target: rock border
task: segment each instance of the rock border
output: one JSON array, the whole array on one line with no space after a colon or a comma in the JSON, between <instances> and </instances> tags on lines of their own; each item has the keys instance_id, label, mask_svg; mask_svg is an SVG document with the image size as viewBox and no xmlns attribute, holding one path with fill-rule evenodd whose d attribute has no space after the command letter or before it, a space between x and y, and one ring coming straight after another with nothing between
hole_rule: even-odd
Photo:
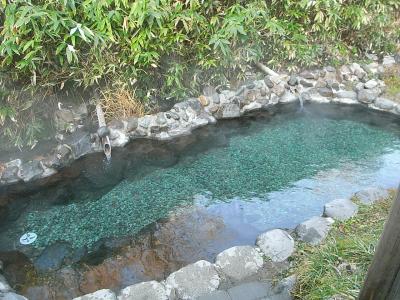
<instances>
[{"instance_id":1,"label":"rock border","mask_svg":"<svg viewBox=\"0 0 400 300\"><path fill-rule=\"evenodd\" d=\"M251 112L269 109L277 105L282 105L295 102L306 103L330 103L348 105L361 105L371 109L400 115L400 103L381 97L385 89L384 81L375 78L397 63L393 56L386 56L381 64L376 61L363 65L354 63L336 68L328 66L318 70L304 71L297 75L278 74L268 75L261 80L255 80L244 85L235 91L226 89L218 90L212 87L206 87L199 98L191 98L176 104L168 111L136 118L132 117L126 119L112 121L108 127L111 144L112 148L123 147L129 142L139 138L161 140L169 140L182 136L188 135L197 128L212 124L222 119L237 118ZM79 158L85 155L102 151L100 140L98 133L93 133L78 131L65 139L48 154L39 159L27 161L16 159L0 165L0 188L22 183L30 183L53 176ZM72 116L78 112L71 111Z\"/></svg>"},{"instance_id":2,"label":"rock border","mask_svg":"<svg viewBox=\"0 0 400 300\"><path fill-rule=\"evenodd\" d=\"M332 217L320 216L315 216L299 224L293 232L281 229L273 229L258 235L254 245L235 246L223 251L217 255L214 263L202 260L186 266L172 273L164 280L160 282L154 281L141 282L127 287L116 293L108 289L104 289L72 299L76 300L125 300L129 299L142 300L151 299L158 300L199 299L203 300L244 299L250 300L261 299L292 299L290 294L296 284L296 275L294 274L273 285L270 278L259 276L265 268L269 273L272 267L277 267L283 270L289 267L288 260L296 250L297 243L302 242L314 245L322 243L326 238L331 228L332 224L336 221L342 222L355 216L358 212L358 205L352 201L352 197L348 199L336 199L324 205L323 215L329 210L342 212L337 215L332 213ZM353 196L361 195L368 197L368 201L359 201L361 205L371 205L389 195L386 189L379 187L371 187L357 192ZM14 299L28 300L24 296L16 295L0 273L0 298L8 295Z\"/></svg>"}]
</instances>

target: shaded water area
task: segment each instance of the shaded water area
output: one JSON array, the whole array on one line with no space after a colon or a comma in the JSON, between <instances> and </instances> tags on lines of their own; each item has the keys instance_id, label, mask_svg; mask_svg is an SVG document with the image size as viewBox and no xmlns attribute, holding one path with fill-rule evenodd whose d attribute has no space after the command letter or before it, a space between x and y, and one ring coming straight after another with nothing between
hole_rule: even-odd
<instances>
[{"instance_id":1,"label":"shaded water area","mask_svg":"<svg viewBox=\"0 0 400 300\"><path fill-rule=\"evenodd\" d=\"M319 106L308 106L300 113L297 107L291 106L237 120L225 121L198 130L190 136L167 142L143 140L133 142L125 149L114 151L112 163L105 164L101 155L92 155L82 159L60 174L62 180L34 193L8 193L7 217L0 228L0 258L5 264L5 275L16 288L31 299L68 299L103 288L119 289L134 283L152 279L161 280L176 269L200 259L213 260L218 252L235 245L253 244L258 234L273 228L292 228L309 217L320 214L325 203L339 197L348 197L360 189L370 186L396 187L400 180L400 122L390 115L367 111L358 107ZM19 237L28 230L39 235L34 244L23 246L19 244Z\"/></svg>"}]
</instances>

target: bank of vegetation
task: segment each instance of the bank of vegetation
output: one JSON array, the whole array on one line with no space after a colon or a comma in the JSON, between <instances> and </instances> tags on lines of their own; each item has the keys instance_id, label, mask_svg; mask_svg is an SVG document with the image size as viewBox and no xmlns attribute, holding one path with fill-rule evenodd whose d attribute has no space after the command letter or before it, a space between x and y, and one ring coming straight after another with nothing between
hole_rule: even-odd
<instances>
[{"instance_id":1,"label":"bank of vegetation","mask_svg":"<svg viewBox=\"0 0 400 300\"><path fill-rule=\"evenodd\" d=\"M354 217L344 222L336 222L333 228L329 234L327 240L318 246L301 245L294 258L294 267L292 271L298 275L298 283L294 292L295 299L308 300L331 299L335 300L348 299L358 299L358 295L366 277L367 271L372 259L390 209L395 193L392 191L389 198L377 202L371 206L361 205L358 214Z\"/></svg>"},{"instance_id":2,"label":"bank of vegetation","mask_svg":"<svg viewBox=\"0 0 400 300\"><path fill-rule=\"evenodd\" d=\"M198 95L205 84L234 84L242 79L253 63L260 60L274 68L284 67L291 69L296 67L338 62L348 59L361 58L366 51L382 54L394 51L400 35L399 13L400 5L398 0L278 0L221 1L215 0L64 0L60 1L50 0L0 1L0 53L1 73L0 112L1 138L18 146L32 143L44 128L43 121L49 100L59 95L78 99L71 91L85 91L83 99L94 98L102 100L105 107L119 107L118 113L135 113L133 108L138 107L139 113L185 96ZM109 115L116 116L111 110Z\"/></svg>"}]
</instances>

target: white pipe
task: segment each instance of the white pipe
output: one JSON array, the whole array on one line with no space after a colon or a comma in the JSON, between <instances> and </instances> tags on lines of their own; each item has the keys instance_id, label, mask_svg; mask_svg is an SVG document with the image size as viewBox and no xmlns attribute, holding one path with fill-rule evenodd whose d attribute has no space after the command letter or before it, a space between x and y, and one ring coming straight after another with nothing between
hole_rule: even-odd
<instances>
[{"instance_id":1,"label":"white pipe","mask_svg":"<svg viewBox=\"0 0 400 300\"><path fill-rule=\"evenodd\" d=\"M104 137L101 137L101 142L103 147L103 151L108 161L109 160L111 159L111 145L108 134ZM99 128L104 127L106 127L106 123L104 115L104 113L100 104L97 104L96 106L96 110Z\"/></svg>"},{"instance_id":2,"label":"white pipe","mask_svg":"<svg viewBox=\"0 0 400 300\"><path fill-rule=\"evenodd\" d=\"M256 62L255 65L263 72L268 75L273 76L279 76L279 74L275 72L274 71L263 64L259 62Z\"/></svg>"}]
</instances>

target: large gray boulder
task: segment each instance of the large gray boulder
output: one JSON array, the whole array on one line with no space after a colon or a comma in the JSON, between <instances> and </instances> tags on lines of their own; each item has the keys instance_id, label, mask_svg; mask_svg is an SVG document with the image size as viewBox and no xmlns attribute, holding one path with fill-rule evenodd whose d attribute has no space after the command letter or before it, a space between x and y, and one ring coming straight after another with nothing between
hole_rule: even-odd
<instances>
[{"instance_id":1,"label":"large gray boulder","mask_svg":"<svg viewBox=\"0 0 400 300\"><path fill-rule=\"evenodd\" d=\"M380 94L380 90L377 88L373 88L375 89L362 89L358 91L358 100L363 103L369 104L374 102Z\"/></svg>"},{"instance_id":2,"label":"large gray boulder","mask_svg":"<svg viewBox=\"0 0 400 300\"><path fill-rule=\"evenodd\" d=\"M138 300L168 300L168 297L166 289L164 285L156 281L147 281L149 282L144 282L127 287L123 289L118 297L118 300L129 300L133 299Z\"/></svg>"},{"instance_id":3,"label":"large gray boulder","mask_svg":"<svg viewBox=\"0 0 400 300\"><path fill-rule=\"evenodd\" d=\"M376 99L374 105L375 103L375 106L381 109L386 110L390 110L394 108L396 104L396 103L391 100L381 97L380 97Z\"/></svg>"},{"instance_id":4,"label":"large gray boulder","mask_svg":"<svg viewBox=\"0 0 400 300\"><path fill-rule=\"evenodd\" d=\"M221 270L225 274L230 278L234 280L239 281L249 277L256 274L262 267L264 263L263 257L254 247L248 246L237 246L228 249L218 254L215 263Z\"/></svg>"},{"instance_id":5,"label":"large gray boulder","mask_svg":"<svg viewBox=\"0 0 400 300\"><path fill-rule=\"evenodd\" d=\"M275 230L268 231L259 235L256 242L257 246L261 249L264 254L274 262L280 262L284 261L291 256L294 250L294 240L286 231L279 229L273 229Z\"/></svg>"},{"instance_id":6,"label":"large gray boulder","mask_svg":"<svg viewBox=\"0 0 400 300\"><path fill-rule=\"evenodd\" d=\"M344 221L354 216L358 211L358 206L350 200L348 199L336 199L324 205L324 216L333 218L340 221Z\"/></svg>"},{"instance_id":7,"label":"large gray boulder","mask_svg":"<svg viewBox=\"0 0 400 300\"><path fill-rule=\"evenodd\" d=\"M101 289L103 290L99 290L93 293L88 294L72 299L75 300L117 300L115 293L108 289Z\"/></svg>"},{"instance_id":8,"label":"large gray boulder","mask_svg":"<svg viewBox=\"0 0 400 300\"><path fill-rule=\"evenodd\" d=\"M218 289L221 279L214 265L206 261L202 260L187 266L169 275L166 281L166 287L180 299L193 299L210 293Z\"/></svg>"},{"instance_id":9,"label":"large gray boulder","mask_svg":"<svg viewBox=\"0 0 400 300\"><path fill-rule=\"evenodd\" d=\"M225 119L236 118L240 116L240 108L238 104L234 103L226 103L228 104L223 104L219 109L216 114L216 118L221 119Z\"/></svg>"},{"instance_id":10,"label":"large gray boulder","mask_svg":"<svg viewBox=\"0 0 400 300\"><path fill-rule=\"evenodd\" d=\"M359 199L361 203L368 205L370 205L380 200L387 198L389 195L388 191L386 189L378 187L370 187L372 188L367 188L356 193L355 197Z\"/></svg>"},{"instance_id":11,"label":"large gray boulder","mask_svg":"<svg viewBox=\"0 0 400 300\"><path fill-rule=\"evenodd\" d=\"M335 223L333 219L329 217L327 218L315 216L308 220L300 224L296 227L295 231L300 240L310 244L315 245L319 244L325 239L328 234L332 224Z\"/></svg>"}]
</instances>

